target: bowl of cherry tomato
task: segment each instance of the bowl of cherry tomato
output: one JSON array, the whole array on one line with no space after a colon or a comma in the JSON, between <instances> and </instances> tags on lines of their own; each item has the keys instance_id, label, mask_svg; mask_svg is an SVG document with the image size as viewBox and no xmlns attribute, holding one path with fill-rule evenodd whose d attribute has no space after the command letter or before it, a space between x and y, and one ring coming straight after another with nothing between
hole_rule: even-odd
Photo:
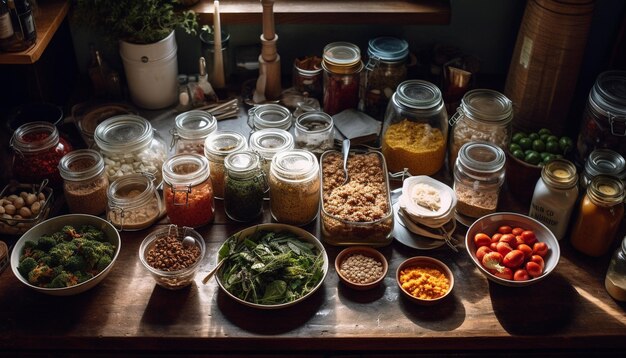
<instances>
[{"instance_id":1,"label":"bowl of cherry tomato","mask_svg":"<svg viewBox=\"0 0 626 358\"><path fill-rule=\"evenodd\" d=\"M501 212L483 216L470 226L465 236L466 249L470 257L479 270L490 280L501 285L519 287L533 284L546 278L557 266L560 256L560 249L558 241L552 232L544 225L531 217L521 214L509 212Z\"/></svg>"}]
</instances>

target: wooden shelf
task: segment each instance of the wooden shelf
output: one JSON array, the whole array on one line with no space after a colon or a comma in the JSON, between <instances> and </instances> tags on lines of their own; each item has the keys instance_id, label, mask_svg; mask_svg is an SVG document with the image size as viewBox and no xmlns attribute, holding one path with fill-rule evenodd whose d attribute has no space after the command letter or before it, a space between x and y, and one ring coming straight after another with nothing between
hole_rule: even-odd
<instances>
[{"instance_id":1,"label":"wooden shelf","mask_svg":"<svg viewBox=\"0 0 626 358\"><path fill-rule=\"evenodd\" d=\"M38 61L50 42L59 27L65 18L69 10L70 4L68 0L48 0L37 3L39 7L37 15L35 17L35 24L37 32L37 39L35 45L25 51L12 53L0 53L0 64L32 64Z\"/></svg>"},{"instance_id":2,"label":"wooden shelf","mask_svg":"<svg viewBox=\"0 0 626 358\"><path fill-rule=\"evenodd\" d=\"M275 2L274 7L275 24L380 24L449 24L451 13L450 0L348 0L338 1L316 0L288 0ZM221 24L236 24L261 23L262 7L259 0L238 0L220 2ZM205 0L191 8L198 13L202 24L212 24L214 8L212 0Z\"/></svg>"}]
</instances>

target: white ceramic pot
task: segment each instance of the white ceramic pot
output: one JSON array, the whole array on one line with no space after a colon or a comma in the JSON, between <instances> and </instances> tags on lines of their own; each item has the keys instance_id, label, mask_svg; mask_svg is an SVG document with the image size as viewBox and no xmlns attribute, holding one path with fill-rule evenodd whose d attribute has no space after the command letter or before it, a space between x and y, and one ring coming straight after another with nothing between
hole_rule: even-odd
<instances>
[{"instance_id":1,"label":"white ceramic pot","mask_svg":"<svg viewBox=\"0 0 626 358\"><path fill-rule=\"evenodd\" d=\"M134 44L121 40L119 46L120 55L122 59L132 101L138 106L147 109L160 109L173 105L177 100L177 77L178 73L177 54L177 45L175 39L174 30L164 40L151 44Z\"/></svg>"}]
</instances>

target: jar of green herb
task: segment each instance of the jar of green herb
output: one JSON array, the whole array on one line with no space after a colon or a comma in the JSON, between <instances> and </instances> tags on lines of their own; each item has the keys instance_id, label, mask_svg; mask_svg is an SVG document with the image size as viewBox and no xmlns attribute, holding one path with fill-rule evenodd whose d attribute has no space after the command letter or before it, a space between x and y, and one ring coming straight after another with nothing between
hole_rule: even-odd
<instances>
[{"instance_id":1,"label":"jar of green herb","mask_svg":"<svg viewBox=\"0 0 626 358\"><path fill-rule=\"evenodd\" d=\"M254 220L262 213L263 209L264 194L268 188L266 177L261 168L260 155L251 151L242 151L229 154L224 160L225 170L224 199L224 206L225 212L229 218L236 221L245 222Z\"/></svg>"}]
</instances>

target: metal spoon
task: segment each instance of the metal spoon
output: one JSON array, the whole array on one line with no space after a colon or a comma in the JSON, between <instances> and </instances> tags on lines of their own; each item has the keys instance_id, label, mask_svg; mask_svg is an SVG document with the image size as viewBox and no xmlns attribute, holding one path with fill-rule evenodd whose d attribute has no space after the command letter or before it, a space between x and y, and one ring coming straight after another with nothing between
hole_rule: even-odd
<instances>
[{"instance_id":1,"label":"metal spoon","mask_svg":"<svg viewBox=\"0 0 626 358\"><path fill-rule=\"evenodd\" d=\"M186 249L193 247L195 245L195 241L194 237L190 236L187 236L183 238L182 243L183 247Z\"/></svg>"},{"instance_id":2,"label":"metal spoon","mask_svg":"<svg viewBox=\"0 0 626 358\"><path fill-rule=\"evenodd\" d=\"M345 176L345 179L342 185L346 185L349 180L349 176L347 168L347 162L349 154L350 148L350 139L347 138L343 140L342 144L343 164L343 168Z\"/></svg>"}]
</instances>

